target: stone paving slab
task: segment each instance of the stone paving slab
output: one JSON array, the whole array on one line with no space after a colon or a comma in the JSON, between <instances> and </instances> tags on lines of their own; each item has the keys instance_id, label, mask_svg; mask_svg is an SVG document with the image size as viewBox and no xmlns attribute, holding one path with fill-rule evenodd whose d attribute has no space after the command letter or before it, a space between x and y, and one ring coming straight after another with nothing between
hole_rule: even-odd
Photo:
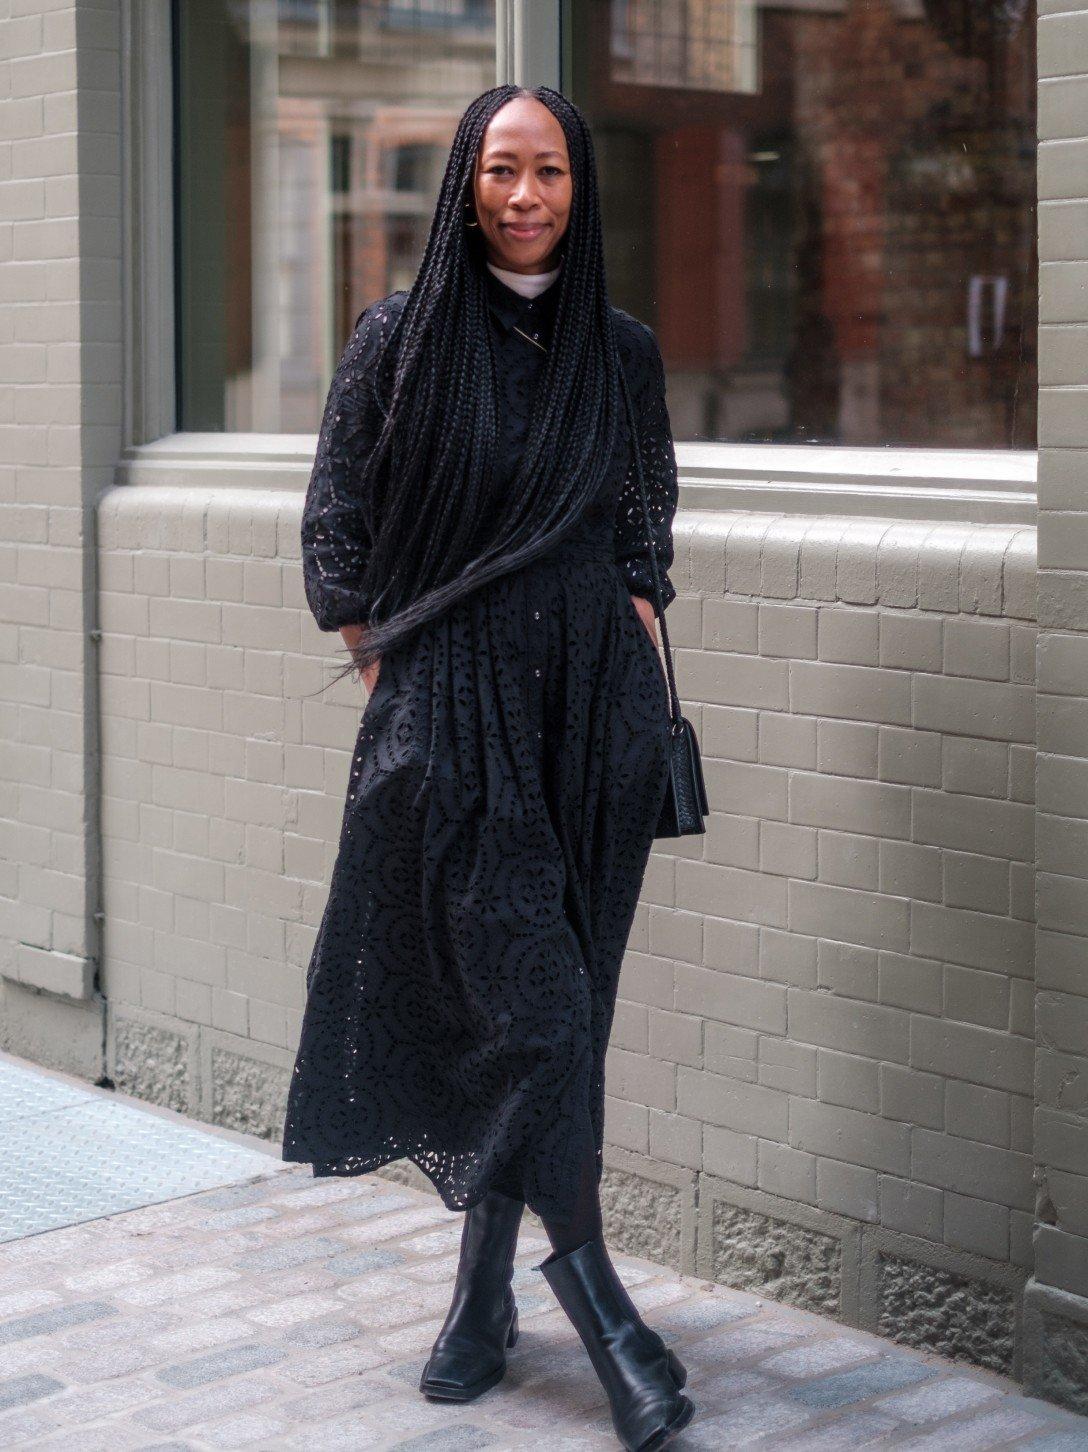
<instances>
[{"instance_id":1,"label":"stone paving slab","mask_svg":"<svg viewBox=\"0 0 1088 1452\"><path fill-rule=\"evenodd\" d=\"M604 1399L583 1349L535 1267L548 1248L534 1230L520 1237L515 1278L522 1331L502 1383L464 1408L428 1402L416 1390L421 1366L447 1309L461 1220L429 1195L371 1175L358 1180L313 1180L301 1166L238 1185L34 1236L0 1248L0 1446L72 1450L172 1449L421 1449L591 1449L616 1447ZM1019 1394L1006 1379L912 1351L779 1304L617 1255L617 1267L647 1319L668 1337L688 1366L696 1417L675 1444L677 1450L744 1447L835 1449L858 1445L956 1449L1088 1449L1088 1421Z\"/></svg>"},{"instance_id":2,"label":"stone paving slab","mask_svg":"<svg viewBox=\"0 0 1088 1452\"><path fill-rule=\"evenodd\" d=\"M267 1154L197 1128L175 1116L166 1117L121 1101L107 1092L83 1086L0 1056L0 1243L268 1173L276 1165Z\"/></svg>"},{"instance_id":3,"label":"stone paving slab","mask_svg":"<svg viewBox=\"0 0 1088 1452\"><path fill-rule=\"evenodd\" d=\"M445 1210L436 1197L373 1174L352 1180L314 1180L307 1170L258 1155L261 1172L238 1183L37 1234L0 1246L0 1447L30 1447L62 1452L194 1452L222 1448L427 1452L538 1448L566 1452L617 1447L602 1392L582 1347L536 1267L549 1247L530 1226L520 1236L514 1279L522 1330L503 1382L466 1407L426 1401L417 1390L420 1370L448 1307L463 1216ZM617 1254L616 1264L637 1305L686 1362L696 1418L674 1443L677 1452L742 1447L809 1449L876 1447L1088 1452L1088 1420L1022 1395L1007 1379L905 1348L808 1313ZM81 1107L60 1097L42 1112L57 1117ZM215 1133L190 1125L192 1136L224 1143Z\"/></svg>"}]
</instances>

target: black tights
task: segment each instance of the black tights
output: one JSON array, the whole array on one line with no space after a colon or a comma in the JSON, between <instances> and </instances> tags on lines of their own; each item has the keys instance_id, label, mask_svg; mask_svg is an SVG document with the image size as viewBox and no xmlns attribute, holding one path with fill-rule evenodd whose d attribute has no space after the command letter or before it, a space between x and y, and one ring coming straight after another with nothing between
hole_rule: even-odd
<instances>
[{"instance_id":1,"label":"black tights","mask_svg":"<svg viewBox=\"0 0 1088 1452\"><path fill-rule=\"evenodd\" d=\"M573 1251L588 1241L603 1235L603 1229L595 1151L590 1141L579 1164L578 1179L575 1201L569 1214L562 1219L541 1216L541 1220L554 1252L559 1255ZM511 1194L495 1186L497 1193Z\"/></svg>"},{"instance_id":2,"label":"black tights","mask_svg":"<svg viewBox=\"0 0 1088 1452\"><path fill-rule=\"evenodd\" d=\"M565 1254L602 1235L602 1220L595 1152L591 1141L580 1162L576 1198L569 1215L561 1220L541 1217L543 1225L554 1252L558 1255Z\"/></svg>"}]
</instances>

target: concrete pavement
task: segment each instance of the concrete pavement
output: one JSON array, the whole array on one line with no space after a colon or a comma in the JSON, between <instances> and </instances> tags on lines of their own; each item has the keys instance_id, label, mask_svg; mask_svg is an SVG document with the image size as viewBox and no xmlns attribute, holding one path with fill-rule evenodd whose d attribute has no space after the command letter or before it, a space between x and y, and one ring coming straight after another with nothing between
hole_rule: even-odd
<instances>
[{"instance_id":1,"label":"concrete pavement","mask_svg":"<svg viewBox=\"0 0 1088 1452\"><path fill-rule=\"evenodd\" d=\"M431 1196L373 1175L354 1180L314 1180L304 1167L284 1167L269 1149L0 1058L0 1102L35 1105L0 1150L0 1206L19 1235L0 1245L0 1445L85 1452L242 1448L335 1452L339 1449L522 1449L546 1444L550 1452L617 1447L599 1384L577 1339L535 1266L548 1249L538 1231L522 1230L515 1279L522 1331L503 1382L467 1407L428 1402L416 1390L420 1369L448 1306L462 1219ZM677 1452L742 1447L837 1449L860 1445L952 1449L1030 1448L1034 1452L1088 1452L1088 1421L1021 1394L1001 1377L910 1350L821 1318L617 1254L615 1263L644 1315L674 1345L686 1364L697 1416L675 1444ZM40 1215L18 1217L21 1183ZM51 1156L59 1193L46 1194ZM66 1203L71 1225L57 1225Z\"/></svg>"}]
</instances>

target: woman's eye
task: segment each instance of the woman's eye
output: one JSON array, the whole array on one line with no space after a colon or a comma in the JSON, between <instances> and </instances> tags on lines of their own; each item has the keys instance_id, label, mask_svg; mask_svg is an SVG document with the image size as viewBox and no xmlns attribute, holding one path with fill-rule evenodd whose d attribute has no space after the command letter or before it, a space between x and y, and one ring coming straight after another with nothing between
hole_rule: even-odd
<instances>
[{"instance_id":1,"label":"woman's eye","mask_svg":"<svg viewBox=\"0 0 1088 1452\"><path fill-rule=\"evenodd\" d=\"M489 173L499 174L500 173L508 172L512 169L502 164L496 164L487 169ZM558 175L562 175L560 167L552 165L548 165L542 168L542 171L552 173Z\"/></svg>"}]
</instances>

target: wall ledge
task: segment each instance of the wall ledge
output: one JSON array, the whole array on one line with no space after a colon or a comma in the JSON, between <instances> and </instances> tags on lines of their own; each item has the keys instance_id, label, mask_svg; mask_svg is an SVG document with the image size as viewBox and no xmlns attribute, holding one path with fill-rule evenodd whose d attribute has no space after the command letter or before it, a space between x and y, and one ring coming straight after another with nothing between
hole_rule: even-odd
<instances>
[{"instance_id":1,"label":"wall ledge","mask_svg":"<svg viewBox=\"0 0 1088 1452\"><path fill-rule=\"evenodd\" d=\"M3 976L24 987L77 1001L87 1001L94 997L96 966L94 960L83 956L48 950L24 943L16 945L13 965L3 971Z\"/></svg>"},{"instance_id":2,"label":"wall ledge","mask_svg":"<svg viewBox=\"0 0 1088 1452\"><path fill-rule=\"evenodd\" d=\"M1034 621L1037 614L1037 539L1035 526L730 510L700 510L680 506L674 521L674 564L669 574L678 592L696 596L740 595L782 602L800 600L984 615ZM266 558L299 559L302 495L297 489L225 487L208 479L197 482L130 484L106 490L98 505L99 547L106 549L205 551Z\"/></svg>"},{"instance_id":3,"label":"wall ledge","mask_svg":"<svg viewBox=\"0 0 1088 1452\"><path fill-rule=\"evenodd\" d=\"M1038 455L1030 451L678 442L675 446L682 509L712 509L994 523L1033 524L1036 511ZM175 433L125 451L115 470L116 484L182 486L188 483L255 489L304 489L312 468L317 436L308 434Z\"/></svg>"}]
</instances>

